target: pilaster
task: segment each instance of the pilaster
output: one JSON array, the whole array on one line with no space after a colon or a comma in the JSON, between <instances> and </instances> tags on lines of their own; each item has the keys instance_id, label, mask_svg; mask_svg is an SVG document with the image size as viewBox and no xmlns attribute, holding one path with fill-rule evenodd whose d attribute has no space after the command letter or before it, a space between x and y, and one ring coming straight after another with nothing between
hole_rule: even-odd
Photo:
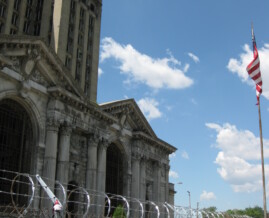
<instances>
[{"instance_id":1,"label":"pilaster","mask_svg":"<svg viewBox=\"0 0 269 218\"><path fill-rule=\"evenodd\" d=\"M55 183L56 166L57 148L58 139L59 123L58 121L52 118L47 120L46 130L46 134L45 151L44 160L43 177L47 179L46 183L52 190L53 191ZM45 207L47 207L51 206L50 202L46 201L48 202L43 202Z\"/></svg>"},{"instance_id":2,"label":"pilaster","mask_svg":"<svg viewBox=\"0 0 269 218\"><path fill-rule=\"evenodd\" d=\"M90 191L96 191L97 187L96 186L97 179L96 181L97 167L97 151L98 147L99 139L97 134L90 134L87 139L88 154L87 155L87 163L86 182L86 188Z\"/></svg>"},{"instance_id":3,"label":"pilaster","mask_svg":"<svg viewBox=\"0 0 269 218\"><path fill-rule=\"evenodd\" d=\"M109 144L109 142L105 139L101 139L99 142L98 146L97 157L97 190L99 194L99 196L97 200L97 205L101 205L97 208L97 216L102 216L103 211L104 209L103 207L105 199L103 195L100 193L104 193L105 192L106 174L106 162L107 148Z\"/></svg>"},{"instance_id":4,"label":"pilaster","mask_svg":"<svg viewBox=\"0 0 269 218\"><path fill-rule=\"evenodd\" d=\"M161 166L159 162L155 161L154 164L154 171L153 175L154 179L153 184L153 201L158 202L159 202L160 198L160 190L161 174Z\"/></svg>"},{"instance_id":5,"label":"pilaster","mask_svg":"<svg viewBox=\"0 0 269 218\"><path fill-rule=\"evenodd\" d=\"M144 158L142 158L140 164L140 198L142 202L143 200L143 203L146 199L146 159Z\"/></svg>"},{"instance_id":6,"label":"pilaster","mask_svg":"<svg viewBox=\"0 0 269 218\"><path fill-rule=\"evenodd\" d=\"M69 160L70 152L69 154L70 148L70 138L72 131L72 127L69 125L71 124L63 123L65 124L60 127L59 151L58 153L57 170L56 179L60 182L61 182L64 187L67 188L66 184L68 184L69 176Z\"/></svg>"}]
</instances>

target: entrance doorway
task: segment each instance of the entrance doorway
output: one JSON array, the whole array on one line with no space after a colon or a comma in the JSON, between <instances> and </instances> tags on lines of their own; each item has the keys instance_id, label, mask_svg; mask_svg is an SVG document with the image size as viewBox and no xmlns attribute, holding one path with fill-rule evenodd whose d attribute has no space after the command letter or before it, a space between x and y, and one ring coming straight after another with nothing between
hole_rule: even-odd
<instances>
[{"instance_id":1,"label":"entrance doorway","mask_svg":"<svg viewBox=\"0 0 269 218\"><path fill-rule=\"evenodd\" d=\"M113 143L108 147L107 152L106 173L106 193L109 195L113 194L116 195L122 195L123 193L123 154L116 144ZM117 198L112 198L111 203L111 214L113 214L115 208L120 204L122 204L121 200Z\"/></svg>"},{"instance_id":2,"label":"entrance doorway","mask_svg":"<svg viewBox=\"0 0 269 218\"><path fill-rule=\"evenodd\" d=\"M11 182L8 180L12 180L15 178L16 174L9 172L30 173L31 162L33 143L33 131L31 121L29 116L25 109L21 105L15 101L10 99L5 99L0 102L0 171L0 185L2 193L0 193L0 204L7 204L11 202L10 194L4 194L10 192ZM26 177L20 176L16 177L16 181L13 186L13 192L18 194L12 197L18 205L23 205L29 198L23 194L27 195L29 187L30 186L26 185L29 181ZM6 178L7 180L3 179Z\"/></svg>"}]
</instances>

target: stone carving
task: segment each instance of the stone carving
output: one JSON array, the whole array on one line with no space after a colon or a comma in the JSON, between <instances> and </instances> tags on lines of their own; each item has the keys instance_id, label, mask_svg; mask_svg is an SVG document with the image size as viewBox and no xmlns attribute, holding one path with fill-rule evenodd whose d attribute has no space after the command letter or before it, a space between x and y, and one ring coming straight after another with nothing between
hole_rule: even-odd
<instances>
[{"instance_id":1,"label":"stone carving","mask_svg":"<svg viewBox=\"0 0 269 218\"><path fill-rule=\"evenodd\" d=\"M50 85L46 79L38 70L34 70L32 74L31 75L30 79L46 87L48 87Z\"/></svg>"},{"instance_id":2,"label":"stone carving","mask_svg":"<svg viewBox=\"0 0 269 218\"><path fill-rule=\"evenodd\" d=\"M70 136L72 132L72 126L67 122L65 120L60 129L61 130L61 134L68 136Z\"/></svg>"},{"instance_id":3,"label":"stone carving","mask_svg":"<svg viewBox=\"0 0 269 218\"><path fill-rule=\"evenodd\" d=\"M56 131L58 132L60 124L60 122L54 118L53 117L49 117L46 122L46 126L47 130L52 131Z\"/></svg>"},{"instance_id":4,"label":"stone carving","mask_svg":"<svg viewBox=\"0 0 269 218\"><path fill-rule=\"evenodd\" d=\"M88 142L88 146L98 146L99 140L100 139L99 135L97 131L96 131L92 133L90 135L89 133Z\"/></svg>"}]
</instances>

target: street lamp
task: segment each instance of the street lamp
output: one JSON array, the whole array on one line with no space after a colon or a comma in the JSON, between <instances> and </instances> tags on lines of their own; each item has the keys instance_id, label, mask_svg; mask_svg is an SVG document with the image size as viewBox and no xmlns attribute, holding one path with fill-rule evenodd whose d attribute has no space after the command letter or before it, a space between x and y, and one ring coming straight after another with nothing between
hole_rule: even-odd
<instances>
[{"instance_id":1,"label":"street lamp","mask_svg":"<svg viewBox=\"0 0 269 218\"><path fill-rule=\"evenodd\" d=\"M189 206L190 214L190 218L191 218L191 196L190 191L187 191L187 192L189 196Z\"/></svg>"}]
</instances>

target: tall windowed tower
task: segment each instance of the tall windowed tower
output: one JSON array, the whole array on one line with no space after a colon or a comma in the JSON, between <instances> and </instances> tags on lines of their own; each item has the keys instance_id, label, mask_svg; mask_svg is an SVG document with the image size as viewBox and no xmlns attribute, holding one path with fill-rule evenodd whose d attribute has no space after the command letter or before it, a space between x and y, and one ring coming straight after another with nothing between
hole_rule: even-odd
<instances>
[{"instance_id":1,"label":"tall windowed tower","mask_svg":"<svg viewBox=\"0 0 269 218\"><path fill-rule=\"evenodd\" d=\"M28 35L41 37L53 48L60 59L65 66L71 73L74 79L91 101L96 101L97 91L98 67L100 33L102 0L0 0L0 33L14 35Z\"/></svg>"}]
</instances>

